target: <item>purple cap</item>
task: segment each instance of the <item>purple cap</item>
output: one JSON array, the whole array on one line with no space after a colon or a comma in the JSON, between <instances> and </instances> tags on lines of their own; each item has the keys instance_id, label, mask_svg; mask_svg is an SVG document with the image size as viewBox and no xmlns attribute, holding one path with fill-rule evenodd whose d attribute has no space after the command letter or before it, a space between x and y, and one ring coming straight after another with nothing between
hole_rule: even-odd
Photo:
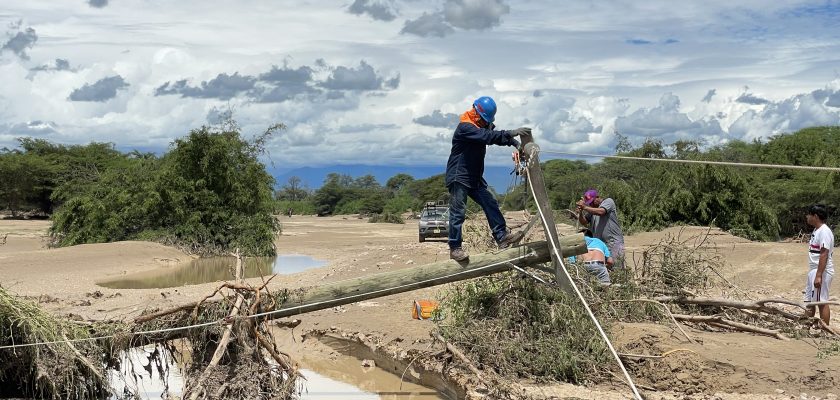
<instances>
[{"instance_id":1,"label":"purple cap","mask_svg":"<svg viewBox=\"0 0 840 400\"><path fill-rule=\"evenodd\" d=\"M594 189L589 189L584 193L583 198L584 202L587 206L591 204L598 195L597 191Z\"/></svg>"}]
</instances>

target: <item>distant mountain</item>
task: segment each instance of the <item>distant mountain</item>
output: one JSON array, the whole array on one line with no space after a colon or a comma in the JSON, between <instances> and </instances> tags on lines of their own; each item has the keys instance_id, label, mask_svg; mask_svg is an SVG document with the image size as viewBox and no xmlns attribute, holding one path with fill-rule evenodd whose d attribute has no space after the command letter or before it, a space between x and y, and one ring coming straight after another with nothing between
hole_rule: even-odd
<instances>
[{"instance_id":1,"label":"distant mountain","mask_svg":"<svg viewBox=\"0 0 840 400\"><path fill-rule=\"evenodd\" d=\"M295 176L299 177L304 185L310 189L319 189L329 173L347 174L355 178L369 174L374 176L381 185L385 184L389 178L400 173L405 173L412 176L416 179L422 179L435 175L445 173L445 166L400 166L354 165L334 165L319 167L305 167L289 170L269 169L277 181L277 187L284 185L290 177ZM498 167L486 166L484 175L489 185L499 193L505 193L512 181L511 171L513 167Z\"/></svg>"}]
</instances>

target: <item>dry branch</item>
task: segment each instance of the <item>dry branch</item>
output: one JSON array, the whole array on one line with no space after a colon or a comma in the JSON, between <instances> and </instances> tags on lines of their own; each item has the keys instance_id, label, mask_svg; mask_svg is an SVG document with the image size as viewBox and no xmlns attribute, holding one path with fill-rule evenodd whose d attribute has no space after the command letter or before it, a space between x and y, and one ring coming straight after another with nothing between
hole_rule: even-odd
<instances>
[{"instance_id":1,"label":"dry branch","mask_svg":"<svg viewBox=\"0 0 840 400\"><path fill-rule=\"evenodd\" d=\"M219 363L226 352L228 344L230 341L233 322L226 325L225 330L209 363L201 375L196 381L192 388L185 391L190 393L190 400L196 400L205 390L204 383L210 375L213 368ZM228 318L233 318L239 314L244 298L241 293L237 292L237 298ZM236 265L236 275L237 285L239 285L242 279L242 260L238 250L236 256L237 260Z\"/></svg>"},{"instance_id":2,"label":"dry branch","mask_svg":"<svg viewBox=\"0 0 840 400\"><path fill-rule=\"evenodd\" d=\"M721 327L766 335L782 340L790 340L779 332L780 331L762 328L734 321L724 318L721 316L700 316L692 315L674 314L674 318L678 320L707 323Z\"/></svg>"},{"instance_id":3,"label":"dry branch","mask_svg":"<svg viewBox=\"0 0 840 400\"><path fill-rule=\"evenodd\" d=\"M771 299L764 299L753 301L741 301L718 298L661 296L653 299L665 303L689 304L697 305L736 308L742 310L750 310L780 316L792 321L803 323L810 323L815 322L813 318L809 318L801 314L794 313L767 305L773 303L789 305L805 310L812 306L827 304L834 305L840 305L838 302L811 302L807 303L784 299L777 298ZM815 323L825 331L836 336L840 336L840 332L825 324Z\"/></svg>"},{"instance_id":4,"label":"dry branch","mask_svg":"<svg viewBox=\"0 0 840 400\"><path fill-rule=\"evenodd\" d=\"M628 353L619 353L619 356L626 358L634 358L655 359L661 359L666 357L671 354L679 352L688 352L692 353L697 354L696 352L690 349L679 348L677 349L670 350L659 355L630 354Z\"/></svg>"},{"instance_id":5,"label":"dry branch","mask_svg":"<svg viewBox=\"0 0 840 400\"><path fill-rule=\"evenodd\" d=\"M446 349L455 356L467 365L468 368L477 376L479 380L483 380L481 371L477 368L467 356L455 346L448 342L441 336L439 334L435 334L434 337L445 345Z\"/></svg>"},{"instance_id":6,"label":"dry branch","mask_svg":"<svg viewBox=\"0 0 840 400\"><path fill-rule=\"evenodd\" d=\"M72 350L76 357L78 361L82 364L92 373L102 381L107 381L107 378L101 373L100 369L94 366L94 364L77 349L66 335L62 333L61 335L64 340L66 345Z\"/></svg>"},{"instance_id":7,"label":"dry branch","mask_svg":"<svg viewBox=\"0 0 840 400\"><path fill-rule=\"evenodd\" d=\"M682 328L678 323L673 314L667 306L661 302L655 300L649 299L630 299L628 300L613 300L610 302L647 302L659 305L663 308L671 319L675 326L686 338L690 343L696 343Z\"/></svg>"}]
</instances>

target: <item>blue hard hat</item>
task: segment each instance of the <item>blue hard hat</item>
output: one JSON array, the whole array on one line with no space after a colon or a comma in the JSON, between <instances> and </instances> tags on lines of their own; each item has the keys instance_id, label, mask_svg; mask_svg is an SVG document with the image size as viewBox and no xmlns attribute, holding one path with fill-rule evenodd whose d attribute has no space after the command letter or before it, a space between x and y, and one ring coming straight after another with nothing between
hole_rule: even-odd
<instances>
[{"instance_id":1,"label":"blue hard hat","mask_svg":"<svg viewBox=\"0 0 840 400\"><path fill-rule=\"evenodd\" d=\"M477 112L482 118L482 119L488 123L493 123L495 119L497 108L495 101L489 96L482 96L474 101L473 105Z\"/></svg>"}]
</instances>

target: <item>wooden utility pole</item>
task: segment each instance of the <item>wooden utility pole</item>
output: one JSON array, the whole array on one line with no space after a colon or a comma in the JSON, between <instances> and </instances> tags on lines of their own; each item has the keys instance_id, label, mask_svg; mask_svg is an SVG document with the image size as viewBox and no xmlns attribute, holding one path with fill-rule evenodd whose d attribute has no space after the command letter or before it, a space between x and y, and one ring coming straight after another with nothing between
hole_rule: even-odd
<instances>
[{"instance_id":1,"label":"wooden utility pole","mask_svg":"<svg viewBox=\"0 0 840 400\"><path fill-rule=\"evenodd\" d=\"M539 241L498 251L471 255L468 262L459 263L452 260L442 261L415 267L392 271L291 291L287 300L273 310L261 315L262 319L276 319L320 310L365 300L493 274L513 269L514 265L518 267L530 267L551 261L551 252L549 242ZM562 245L563 257L576 256L587 252L583 234L563 236L559 240ZM168 315L185 311L191 311L201 304L207 305L215 301L201 301L187 304L135 318L134 323L144 323ZM160 334L137 334L132 337L132 342L137 345L184 337L188 333L186 329Z\"/></svg>"},{"instance_id":2,"label":"wooden utility pole","mask_svg":"<svg viewBox=\"0 0 840 400\"><path fill-rule=\"evenodd\" d=\"M563 246L558 237L553 213L546 189L544 179L539 160L539 153L540 149L538 145L534 143L532 137L530 135L522 137L522 156L527 162L527 174L535 200L539 208L547 238L550 245L557 249L557 253L564 254ZM573 294L573 290L567 274L562 271L563 265L562 261L558 258L556 253L549 247L550 254L554 269L556 282L568 293Z\"/></svg>"},{"instance_id":3,"label":"wooden utility pole","mask_svg":"<svg viewBox=\"0 0 840 400\"><path fill-rule=\"evenodd\" d=\"M512 269L511 264L521 267L525 267L550 261L552 257L549 242L539 241L495 252L471 255L467 263L460 263L450 260L429 264L412 268L387 272L333 283L293 292L288 300L278 308L277 312L271 314L271 318L280 318L375 298L487 275ZM560 238L563 258L586 253L587 249L582 233Z\"/></svg>"}]
</instances>

